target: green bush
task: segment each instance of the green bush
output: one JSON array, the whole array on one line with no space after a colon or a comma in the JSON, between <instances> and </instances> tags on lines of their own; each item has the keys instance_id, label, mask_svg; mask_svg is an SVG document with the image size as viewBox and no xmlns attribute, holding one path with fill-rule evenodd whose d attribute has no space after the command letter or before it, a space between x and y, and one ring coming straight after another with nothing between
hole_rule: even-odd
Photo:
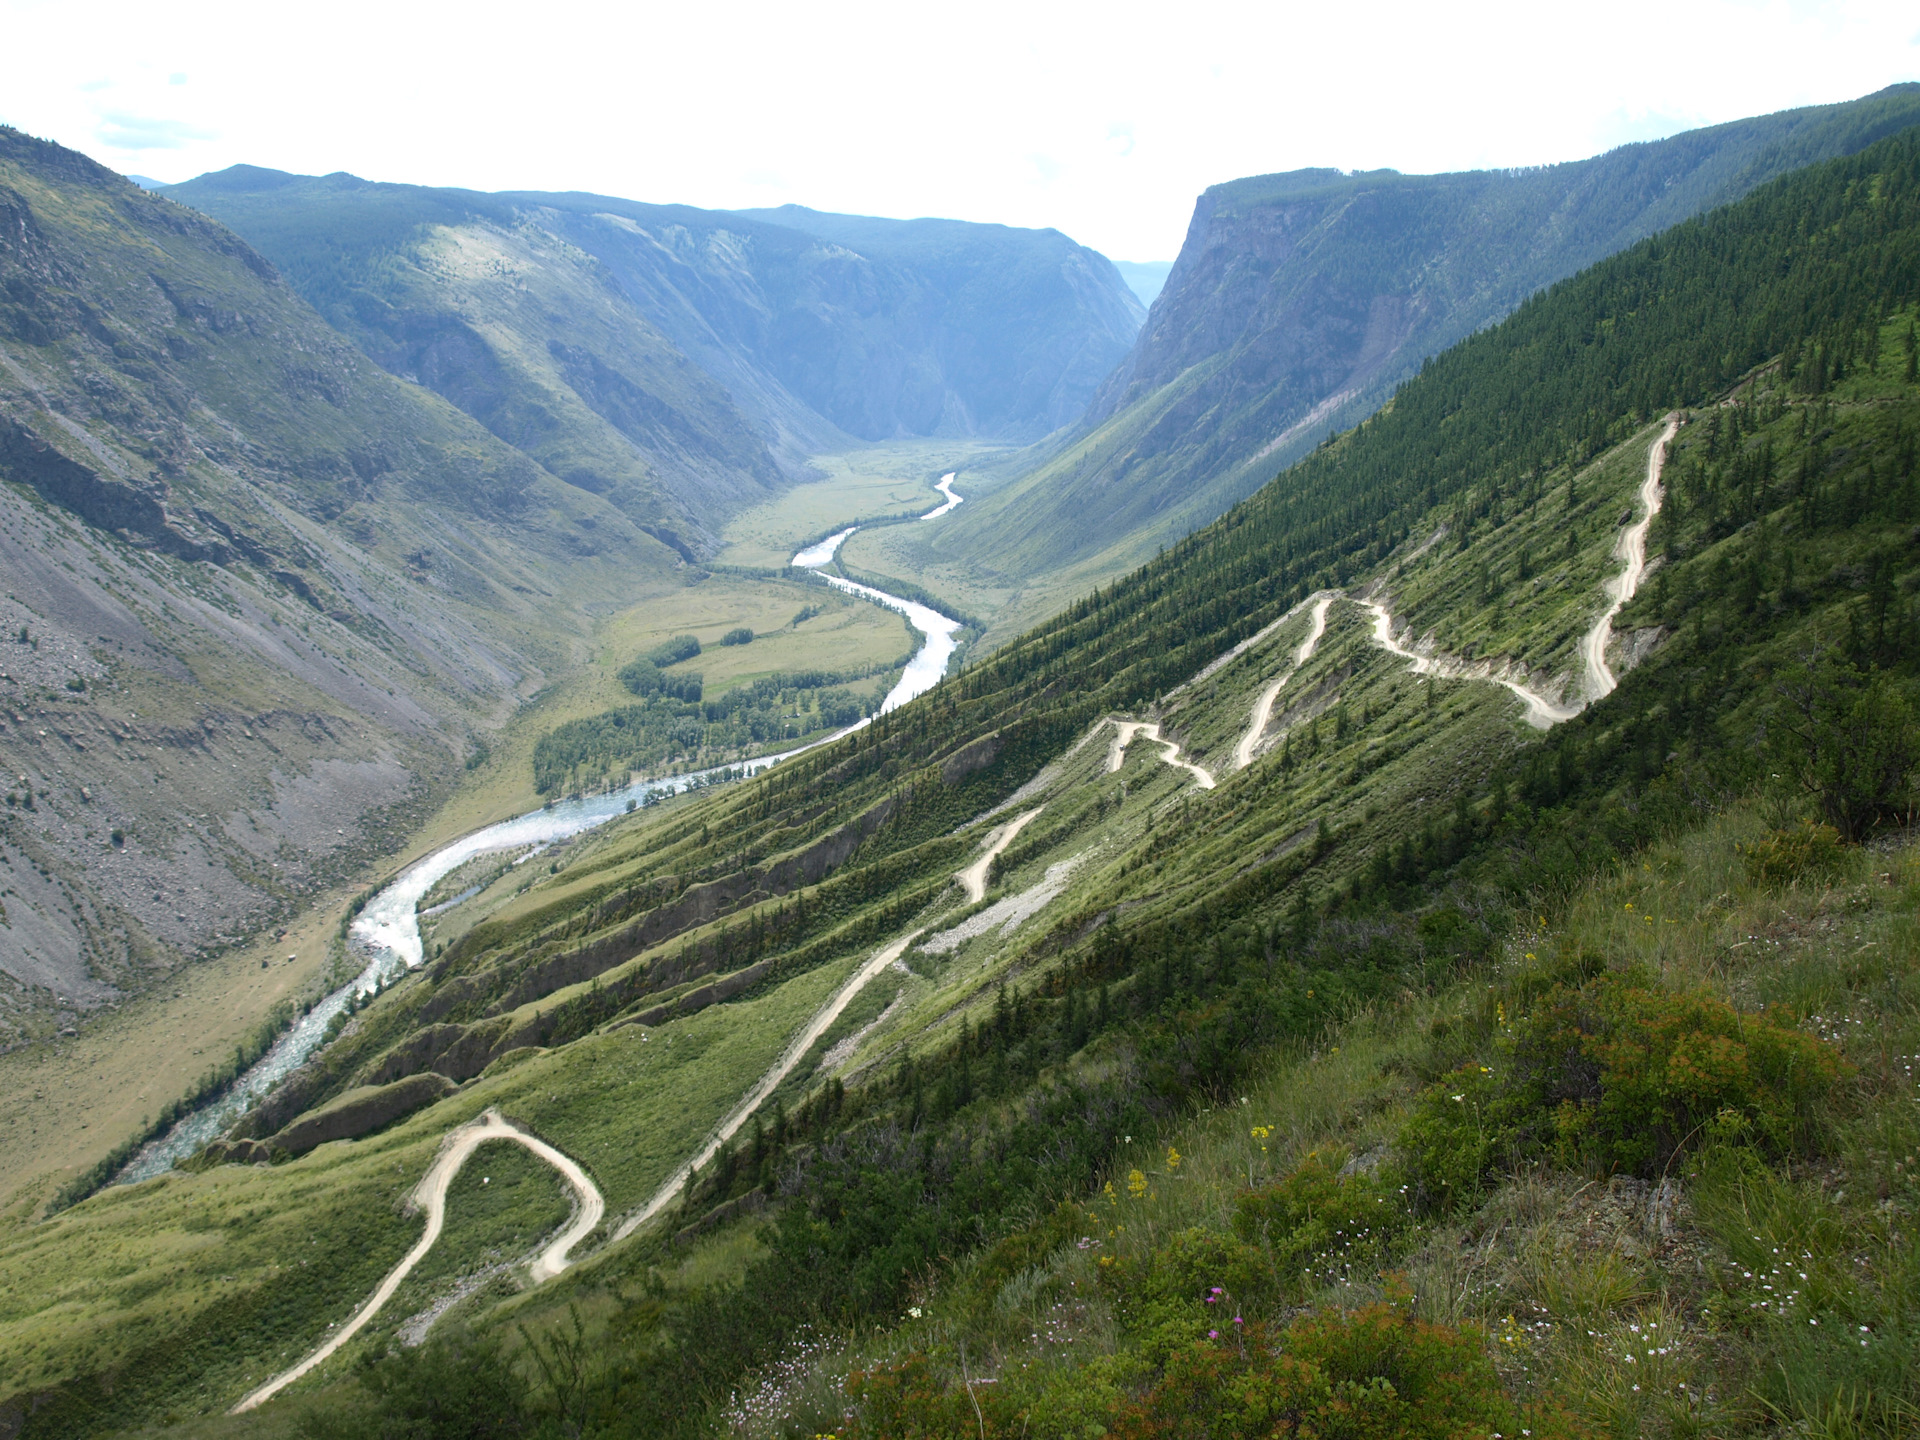
<instances>
[{"instance_id":1,"label":"green bush","mask_svg":"<svg viewBox=\"0 0 1920 1440\"><path fill-rule=\"evenodd\" d=\"M1581 1432L1558 1410L1518 1406L1507 1396L1480 1333L1421 1322L1387 1304L1348 1313L1329 1310L1307 1315L1277 1334L1261 1323L1180 1345L1167 1359L1161 1376L1142 1394L1130 1397L1115 1384L1117 1365L1097 1361L1066 1376L1034 1375L1009 1367L998 1378L943 1374L925 1354L850 1374L844 1388L853 1405L843 1433L851 1440L951 1437L986 1440L1108 1434L1118 1440L1306 1440L1458 1440L1470 1436L1531 1436L1535 1440L1567 1440ZM1079 1404L1062 1404L1063 1391Z\"/></svg>"},{"instance_id":2,"label":"green bush","mask_svg":"<svg viewBox=\"0 0 1920 1440\"><path fill-rule=\"evenodd\" d=\"M649 652L646 658L658 667L664 668L700 655L702 648L696 636L689 634L681 634L672 637Z\"/></svg>"},{"instance_id":3,"label":"green bush","mask_svg":"<svg viewBox=\"0 0 1920 1440\"><path fill-rule=\"evenodd\" d=\"M1265 1247L1281 1276L1330 1283L1357 1273L1369 1279L1385 1259L1393 1242L1411 1221L1399 1179L1341 1172L1349 1154L1344 1148L1311 1151L1298 1168L1274 1184L1242 1194L1236 1205L1233 1227L1242 1240Z\"/></svg>"},{"instance_id":4,"label":"green bush","mask_svg":"<svg viewBox=\"0 0 1920 1440\"><path fill-rule=\"evenodd\" d=\"M1421 1208L1445 1210L1476 1195L1495 1158L1495 1127L1491 1117L1501 1092L1491 1068L1470 1061L1421 1094L1398 1135L1397 1148L1410 1180L1410 1193Z\"/></svg>"},{"instance_id":5,"label":"green bush","mask_svg":"<svg viewBox=\"0 0 1920 1440\"><path fill-rule=\"evenodd\" d=\"M1373 1305L1354 1312L1321 1311L1302 1318L1277 1337L1262 1328L1184 1347L1169 1359L1163 1377L1141 1399L1121 1406L1107 1429L1118 1440L1239 1440L1243 1437L1337 1437L1341 1440L1458 1440L1467 1436L1523 1436L1547 1440L1579 1433L1565 1415L1513 1404L1491 1362L1484 1337L1472 1329L1457 1329L1421 1322L1391 1305Z\"/></svg>"},{"instance_id":6,"label":"green bush","mask_svg":"<svg viewBox=\"0 0 1920 1440\"><path fill-rule=\"evenodd\" d=\"M1544 1157L1597 1171L1657 1175L1681 1150L1711 1142L1746 1144L1771 1157L1812 1151L1819 1141L1822 1103L1849 1067L1834 1048L1768 1014L1747 1014L1704 992L1671 992L1636 983L1633 978L1605 974L1578 986L1555 984L1526 1014L1508 1023L1502 1007L1493 1064L1470 1063L1442 1079L1418 1100L1400 1135L1400 1148L1420 1202L1443 1209L1472 1194L1492 1167Z\"/></svg>"},{"instance_id":7,"label":"green bush","mask_svg":"<svg viewBox=\"0 0 1920 1440\"><path fill-rule=\"evenodd\" d=\"M1828 880L1838 878L1846 869L1846 850L1834 826L1807 821L1795 829L1777 829L1753 845L1736 847L1743 858L1749 879L1756 884L1774 888L1784 888L1803 878Z\"/></svg>"},{"instance_id":8,"label":"green bush","mask_svg":"<svg viewBox=\"0 0 1920 1440\"><path fill-rule=\"evenodd\" d=\"M737 646L749 644L754 638L754 633L750 627L737 627L727 632L722 638L721 643L725 646Z\"/></svg>"},{"instance_id":9,"label":"green bush","mask_svg":"<svg viewBox=\"0 0 1920 1440\"><path fill-rule=\"evenodd\" d=\"M1920 762L1920 727L1903 683L1878 670L1863 671L1843 659L1829 657L1812 666L1794 667L1785 672L1776 688L1779 698L1770 735L1786 766L1817 803L1822 816L1846 841L1858 842L1879 825L1910 820L1915 806L1913 775Z\"/></svg>"},{"instance_id":10,"label":"green bush","mask_svg":"<svg viewBox=\"0 0 1920 1440\"><path fill-rule=\"evenodd\" d=\"M1135 1339L1139 1353L1155 1364L1210 1331L1225 1332L1245 1323L1245 1307L1274 1298L1273 1272L1260 1250L1236 1237L1195 1227L1177 1234L1140 1260L1103 1255L1099 1278L1119 1320Z\"/></svg>"},{"instance_id":11,"label":"green bush","mask_svg":"<svg viewBox=\"0 0 1920 1440\"><path fill-rule=\"evenodd\" d=\"M530 1434L533 1429L530 1389L494 1341L457 1336L437 1339L416 1349L398 1347L361 1367L358 1378L372 1404L369 1412L351 1408L316 1408L301 1419L300 1432L311 1440L486 1440Z\"/></svg>"},{"instance_id":12,"label":"green bush","mask_svg":"<svg viewBox=\"0 0 1920 1440\"><path fill-rule=\"evenodd\" d=\"M850 1372L844 1388L855 1408L846 1428L847 1440L901 1440L906 1437L977 1436L983 1439L1025 1436L1030 1429L1012 1391L998 1384L975 1384L966 1375L955 1385L937 1375L928 1356L916 1352L897 1364Z\"/></svg>"}]
</instances>

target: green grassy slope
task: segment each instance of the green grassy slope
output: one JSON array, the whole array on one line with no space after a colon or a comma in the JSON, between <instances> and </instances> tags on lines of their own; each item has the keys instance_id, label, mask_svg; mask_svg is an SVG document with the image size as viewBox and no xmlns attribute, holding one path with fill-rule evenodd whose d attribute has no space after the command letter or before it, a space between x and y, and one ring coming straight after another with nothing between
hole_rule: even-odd
<instances>
[{"instance_id":1,"label":"green grassy slope","mask_svg":"<svg viewBox=\"0 0 1920 1440\"><path fill-rule=\"evenodd\" d=\"M766 1044L749 1007L782 1007L782 1036L851 963L918 929L923 936L695 1181L666 1222L596 1251L554 1285L464 1312L484 1337L523 1322L549 1355L577 1306L594 1368L582 1387L556 1386L522 1350L529 1408L594 1435L699 1433L746 1395L771 1397L736 1424L749 1433L821 1433L837 1417L869 1433L1136 1430L1218 1399L1243 1357L1193 1349L1200 1299L1218 1284L1278 1336L1302 1304L1339 1298L1261 1259L1306 1186L1397 1208L1391 1236L1352 1260L1353 1298L1395 1294L1381 1264L1442 1265L1486 1194L1536 1170L1542 1197L1622 1174L1653 1187L1712 1162L1781 1186L1836 1151L1827 1120L1869 1100L1826 1048L1831 986L1762 1017L1752 1007L1788 990L1728 988L1738 1011L1677 997L1699 950L1727 939L1697 897L1727 891L1730 924L1747 918L1726 845L1789 822L1754 864L1767 885L1818 872L1865 878L1860 853L1791 828L1812 803L1776 790L1768 824L1713 816L1797 765L1785 735L1804 701L1817 725L1912 737L1914 450L1920 395L1910 334L1920 306L1920 139L1909 134L1791 177L1593 268L1434 362L1385 409L1198 535L867 730L744 785L689 797L609 825L374 1005L260 1123L409 1070L502 1067L391 1133L437 1134L522 1072L585 1077L613 1052L706 1033ZM1653 442L1668 411L1682 412L1651 583L1622 620L1618 690L1542 736L1507 691L1479 679L1424 680L1372 642L1360 598L1390 603L1439 649L1557 681ZM1335 1134L1351 1113L1382 1188L1312 1172L1278 1187L1297 1155L1281 1148L1248 1178L1270 1227L1229 1232L1226 1128L1273 1122L1306 1140ZM1674 906L1702 927L1671 968L1608 908L1647 899L1587 888L1629 855L1719 822L1729 827L1675 854ZM1411 1332L1414 1357L1470 1379L1459 1423L1505 1430L1532 1383L1453 1330ZM942 1346L1028 1361L1013 1326L1044 1317L1066 1369L974 1404ZM1401 1311L1344 1319L1335 1305L1282 1342L1335 1382L1382 1375L1353 1326L1402 1326ZM711 1266L688 1281L672 1232L756 1191L784 1203L756 1242L720 1233ZM1631 1045L1757 1046L1754 1078L1716 1063L1654 1095L1632 1087ZM1230 760L1255 696L1287 671L1312 593L1337 588L1321 644L1276 700L1263 751L1243 770ZM825 1395L835 1364L896 1359L917 1346L937 1353L890 1392ZM1386 1076L1348 1102L1304 1056L1350 1045ZM952 881L1000 823L1036 808L973 902ZM1163 762L1144 736L1115 756L1113 717L1159 724L1217 784ZM1182 1125L1245 1094L1247 1115L1193 1123L1203 1180L1180 1200ZM1869 833L1911 796L1901 779L1834 817ZM60 1345L40 1371L76 1395L109 1371ZM279 1184L389 1142L378 1136L263 1172ZM1139 1205L1146 1231L1092 1235L1089 1205ZM1436 1306L1446 1278L1419 1286L1425 1319L1450 1326L1481 1311ZM25 1433L76 1434L76 1410L51 1407ZM1870 1308L1878 1274L1813 1317ZM1111 1242L1123 1261L1104 1282L1081 1240ZM1502 978L1503 956L1532 949L1549 971ZM626 1104L610 1097L578 1111L617 1133ZM1308 1236L1290 1252L1325 1279L1327 1242ZM781 1381L848 1343L814 1388ZM1611 1424L1587 1393L1561 1384L1547 1394ZM1643 1324L1632 1280L1605 1313ZM1745 1371L1715 1355L1720 1397ZM360 1393L324 1371L308 1393ZM937 1324L889 1337L916 1306ZM728 1086L744 1095L757 1069L736 1061ZM32 1303L13 1343L37 1343Z\"/></svg>"}]
</instances>

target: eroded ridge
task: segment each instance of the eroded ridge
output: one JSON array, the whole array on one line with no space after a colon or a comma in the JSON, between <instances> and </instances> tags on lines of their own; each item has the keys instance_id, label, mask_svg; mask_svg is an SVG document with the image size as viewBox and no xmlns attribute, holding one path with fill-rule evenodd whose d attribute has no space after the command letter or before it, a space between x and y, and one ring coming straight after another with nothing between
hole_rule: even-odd
<instances>
[{"instance_id":1,"label":"eroded ridge","mask_svg":"<svg viewBox=\"0 0 1920 1440\"><path fill-rule=\"evenodd\" d=\"M252 1410L323 1363L365 1326L382 1308L437 1241L443 1229L448 1187L474 1149L489 1141L502 1140L520 1144L555 1167L575 1193L575 1214L533 1261L530 1274L536 1284L551 1278L569 1266L571 1249L598 1226L605 1212L604 1198L579 1164L551 1145L518 1129L492 1108L447 1135L434 1162L409 1199L426 1212L427 1224L418 1242L383 1279L372 1296L343 1327L299 1363L250 1392L231 1408L234 1414Z\"/></svg>"}]
</instances>

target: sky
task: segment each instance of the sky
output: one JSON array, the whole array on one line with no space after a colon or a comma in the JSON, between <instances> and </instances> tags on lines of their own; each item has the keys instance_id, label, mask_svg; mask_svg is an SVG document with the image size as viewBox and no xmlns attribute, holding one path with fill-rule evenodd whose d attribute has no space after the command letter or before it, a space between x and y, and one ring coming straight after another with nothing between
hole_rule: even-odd
<instances>
[{"instance_id":1,"label":"sky","mask_svg":"<svg viewBox=\"0 0 1920 1440\"><path fill-rule=\"evenodd\" d=\"M1059 230L1120 260L1172 259L1198 194L1217 181L1309 166L1420 172L1555 162L1742 116L1856 97L1920 74L1920 8L1910 0L1849 0L1828 4L1738 0L1611 0L1606 6L1529 3L1127 3L779 4L515 4L340 0L324 5L0 0L0 121L81 150L117 170L172 182L241 162L294 171L487 189L582 190L723 209L787 204L886 216L937 215Z\"/></svg>"}]
</instances>

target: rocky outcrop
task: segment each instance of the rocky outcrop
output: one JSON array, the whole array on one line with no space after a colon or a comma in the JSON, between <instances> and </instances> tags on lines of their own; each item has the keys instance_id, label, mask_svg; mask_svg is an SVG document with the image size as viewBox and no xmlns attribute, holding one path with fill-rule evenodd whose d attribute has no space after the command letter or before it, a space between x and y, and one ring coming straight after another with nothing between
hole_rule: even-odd
<instances>
[{"instance_id":1,"label":"rocky outcrop","mask_svg":"<svg viewBox=\"0 0 1920 1440\"><path fill-rule=\"evenodd\" d=\"M43 497L102 530L184 559L223 562L232 557L233 549L218 536L199 533L193 523L167 513L168 485L156 476L141 484L104 474L67 456L25 425L0 414L0 477L27 485Z\"/></svg>"}]
</instances>

